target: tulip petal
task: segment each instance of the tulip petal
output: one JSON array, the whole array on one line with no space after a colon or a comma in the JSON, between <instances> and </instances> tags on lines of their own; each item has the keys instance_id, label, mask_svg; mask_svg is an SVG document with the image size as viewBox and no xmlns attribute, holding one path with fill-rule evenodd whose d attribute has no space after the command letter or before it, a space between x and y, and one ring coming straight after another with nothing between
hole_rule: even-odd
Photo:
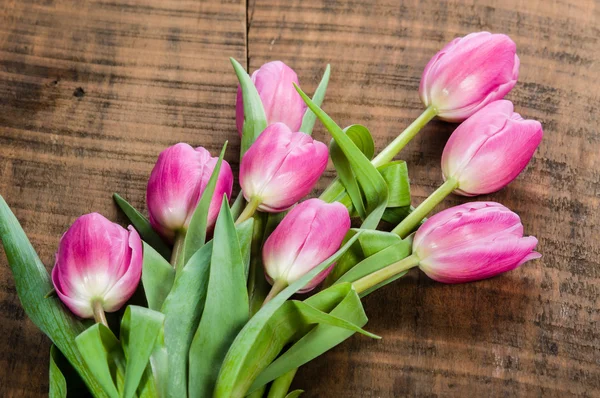
<instances>
[{"instance_id":1,"label":"tulip petal","mask_svg":"<svg viewBox=\"0 0 600 398\"><path fill-rule=\"evenodd\" d=\"M505 127L500 133L488 138L461 173L459 187L461 192L465 192L471 195L485 194L497 191L505 186L517 177L527 165L541 141L543 134L541 124L533 120L527 120L517 121L510 119Z\"/></svg>"},{"instance_id":2,"label":"tulip petal","mask_svg":"<svg viewBox=\"0 0 600 398\"><path fill-rule=\"evenodd\" d=\"M513 112L514 107L511 101L504 100L500 100L492 103L487 106L481 111L464 121L459 126L450 137L446 145L442 155L442 168L444 176L448 177L459 175L469 163L475 155L488 139L504 129Z\"/></svg>"},{"instance_id":3,"label":"tulip petal","mask_svg":"<svg viewBox=\"0 0 600 398\"><path fill-rule=\"evenodd\" d=\"M445 283L461 283L484 279L509 271L534 258L539 258L540 254L533 251L538 242L535 237L527 237L521 238L512 236L507 238L490 241L479 241L475 244L465 246L455 251L443 251L420 260L420 267L428 276L437 281Z\"/></svg>"},{"instance_id":4,"label":"tulip petal","mask_svg":"<svg viewBox=\"0 0 600 398\"><path fill-rule=\"evenodd\" d=\"M299 132L293 132L285 125L281 123L276 123L265 130L246 153L243 158L240 167L240 183L245 197L248 201L256 197L262 200L259 210L273 212L282 211L288 208L310 192L327 166L328 154L328 149L323 143L313 140L309 135Z\"/></svg>"},{"instance_id":5,"label":"tulip petal","mask_svg":"<svg viewBox=\"0 0 600 398\"><path fill-rule=\"evenodd\" d=\"M63 235L59 244L59 249L57 253L57 279L61 281L61 287L64 293L70 296L77 296L89 299L96 297L102 297L106 290L121 271L122 266L124 249L127 244L127 235L125 230L118 225L111 222L96 212L79 217L68 231Z\"/></svg>"},{"instance_id":6,"label":"tulip petal","mask_svg":"<svg viewBox=\"0 0 600 398\"><path fill-rule=\"evenodd\" d=\"M310 231L305 240L288 273L289 280L294 281L301 277L317 265L326 259L339 248L347 231L350 229L350 220L348 212L345 206L340 203L336 202L329 206L322 206L316 213L310 227ZM319 275L319 277L325 278L332 268L330 268L324 271L325 275ZM317 285L317 281L313 287ZM311 201L319 200L315 199Z\"/></svg>"},{"instance_id":7,"label":"tulip petal","mask_svg":"<svg viewBox=\"0 0 600 398\"><path fill-rule=\"evenodd\" d=\"M106 312L114 312L121 308L124 303L133 295L139 283L141 276L143 260L143 255L142 242L139 235L132 226L129 226L128 251L128 258L131 260L123 268L124 272L120 274L119 278L104 295L103 307Z\"/></svg>"},{"instance_id":8,"label":"tulip petal","mask_svg":"<svg viewBox=\"0 0 600 398\"><path fill-rule=\"evenodd\" d=\"M261 98L267 119L267 125L271 125L277 123L283 123L288 126L291 130L296 131L300 129L302 123L302 119L306 111L306 105L294 88L293 84L299 85L297 74L294 71L281 61L272 61L263 65L252 74L251 78ZM244 118L243 101L243 96L240 88L238 87L236 102L236 126L240 135L242 134Z\"/></svg>"},{"instance_id":9,"label":"tulip petal","mask_svg":"<svg viewBox=\"0 0 600 398\"><path fill-rule=\"evenodd\" d=\"M184 227L189 214L193 211L199 198L204 162L208 159L203 151L197 151L189 145L184 143L179 143L164 150L160 155L148 181L147 194L147 203L152 225L159 232L169 231L168 238L172 238L175 231Z\"/></svg>"},{"instance_id":10,"label":"tulip petal","mask_svg":"<svg viewBox=\"0 0 600 398\"><path fill-rule=\"evenodd\" d=\"M350 226L350 219L347 209L340 203L326 203L319 199L310 199L299 204L291 210L267 240L263 248L263 261L267 278L271 283L275 280L282 280L290 284L297 280L333 254L340 246ZM304 292L311 290L322 281L333 268L329 267L313 279L301 292Z\"/></svg>"},{"instance_id":11,"label":"tulip petal","mask_svg":"<svg viewBox=\"0 0 600 398\"><path fill-rule=\"evenodd\" d=\"M488 103L504 97L514 86L518 77L519 60L516 54L516 45L508 36L500 34L492 34L488 32L477 32L454 40L448 44L430 60L423 72L420 87L420 95L423 102L426 106L435 106L438 111L438 117L448 121L462 121L480 109Z\"/></svg>"},{"instance_id":12,"label":"tulip petal","mask_svg":"<svg viewBox=\"0 0 600 398\"><path fill-rule=\"evenodd\" d=\"M468 245L482 238L491 239L498 235L523 237L523 228L519 216L505 207L492 202L484 202L484 206L476 207L469 204L458 206L450 209L451 218L446 218L443 214L439 219L434 216L425 223L423 233L420 229L415 236L414 244L418 249L418 256L423 259L432 251L452 250L464 245Z\"/></svg>"}]
</instances>

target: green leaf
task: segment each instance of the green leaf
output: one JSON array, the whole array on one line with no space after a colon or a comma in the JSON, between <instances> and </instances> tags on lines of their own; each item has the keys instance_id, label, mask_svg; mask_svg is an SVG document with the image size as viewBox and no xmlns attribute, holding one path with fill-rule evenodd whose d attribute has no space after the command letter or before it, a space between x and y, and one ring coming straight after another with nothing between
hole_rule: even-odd
<instances>
[{"instance_id":1,"label":"green leaf","mask_svg":"<svg viewBox=\"0 0 600 398\"><path fill-rule=\"evenodd\" d=\"M213 247L207 295L204 312L190 348L189 395L193 397L209 397L213 389L220 366L231 343L248 319L248 299L246 285L245 268L234 223L227 201L223 200L220 212L216 224L213 242Z\"/></svg>"},{"instance_id":2,"label":"green leaf","mask_svg":"<svg viewBox=\"0 0 600 398\"><path fill-rule=\"evenodd\" d=\"M237 237L239 242L240 248L241 257L243 262L244 276L244 280L247 281L248 277L251 258L252 240L254 225L254 218L250 218L237 226ZM235 218L232 213L232 217Z\"/></svg>"},{"instance_id":3,"label":"green leaf","mask_svg":"<svg viewBox=\"0 0 600 398\"><path fill-rule=\"evenodd\" d=\"M341 258L326 279L325 286L333 285L340 277L366 258L384 249L389 246L402 241L400 237L392 233L375 230L364 230L359 239ZM356 233L356 229L351 229L346 236L345 241Z\"/></svg>"},{"instance_id":4,"label":"green leaf","mask_svg":"<svg viewBox=\"0 0 600 398\"><path fill-rule=\"evenodd\" d=\"M206 239L209 208L213 197L221 167L227 146L227 140L224 144L217 162L214 168L210 178L192 215L187 232L185 236L184 247L184 258L183 265L187 264L192 255L198 251L205 243Z\"/></svg>"},{"instance_id":5,"label":"green leaf","mask_svg":"<svg viewBox=\"0 0 600 398\"><path fill-rule=\"evenodd\" d=\"M295 86L301 96L308 106L316 115L330 133L348 160L364 195L366 204L366 212L367 216L362 224L362 228L367 229L376 229L387 206L388 196L387 186L383 178L376 168L372 165L370 161L343 131L326 113L313 103L299 87Z\"/></svg>"},{"instance_id":6,"label":"green leaf","mask_svg":"<svg viewBox=\"0 0 600 398\"><path fill-rule=\"evenodd\" d=\"M171 249L163 240L158 233L154 230L146 217L137 210L118 194L114 192L113 199L119 207L129 219L144 241L154 248L163 257L168 260L171 256Z\"/></svg>"},{"instance_id":7,"label":"green leaf","mask_svg":"<svg viewBox=\"0 0 600 398\"><path fill-rule=\"evenodd\" d=\"M93 373L100 384L109 397L114 398L119 398L117 386L120 383L118 379L123 377L124 371L124 359L120 344L112 332L102 324L99 323L92 326L80 334L75 340L75 342L89 368Z\"/></svg>"},{"instance_id":8,"label":"green leaf","mask_svg":"<svg viewBox=\"0 0 600 398\"><path fill-rule=\"evenodd\" d=\"M242 134L242 138L240 150L240 159L264 130L267 126L267 122L265 113L261 99L249 75L239 63L234 58L229 58L232 64L240 84L242 92L244 111L244 120Z\"/></svg>"},{"instance_id":9,"label":"green leaf","mask_svg":"<svg viewBox=\"0 0 600 398\"><path fill-rule=\"evenodd\" d=\"M56 346L52 344L51 347L50 353L49 396L64 397L63 393L64 391L67 397L78 396L89 396L90 393L84 382L76 371ZM63 386L62 380L64 380L64 384Z\"/></svg>"},{"instance_id":10,"label":"green leaf","mask_svg":"<svg viewBox=\"0 0 600 398\"><path fill-rule=\"evenodd\" d=\"M297 398L301 396L304 392L304 390L296 389L298 390L295 390L286 395L286 397L284 398Z\"/></svg>"},{"instance_id":11,"label":"green leaf","mask_svg":"<svg viewBox=\"0 0 600 398\"><path fill-rule=\"evenodd\" d=\"M154 348L155 342L163 326L164 316L162 313L138 306L129 305L127 308L121 322L121 330L120 335L123 349L127 362L125 376L124 392L121 397L128 398L133 397L141 381L148 364L150 356ZM146 380L153 389L154 385L153 380Z\"/></svg>"},{"instance_id":12,"label":"green leaf","mask_svg":"<svg viewBox=\"0 0 600 398\"><path fill-rule=\"evenodd\" d=\"M377 168L380 173L386 182L389 194L387 206L390 208L410 206L411 200L410 185L407 166L405 161L395 161L383 165Z\"/></svg>"},{"instance_id":13,"label":"green leaf","mask_svg":"<svg viewBox=\"0 0 600 398\"><path fill-rule=\"evenodd\" d=\"M152 354L150 358L151 368L154 379L157 392L155 396L162 398L167 397L168 395L169 380L168 367L169 362L167 349L165 344L164 335L164 327L163 330L159 331Z\"/></svg>"},{"instance_id":14,"label":"green leaf","mask_svg":"<svg viewBox=\"0 0 600 398\"><path fill-rule=\"evenodd\" d=\"M352 238L341 248L331 256L281 292L261 308L250 320L240 332L229 349L220 371L214 393L215 398L224 397L242 397L251 383L255 374L269 363L256 363L252 366L248 366L247 361L251 362L258 359L251 356L251 348L255 342L265 338L266 334L261 334L268 325L269 320L286 301L290 297L308 283L317 275L339 259L344 252L351 246L361 233ZM294 327L290 324L285 324L281 327Z\"/></svg>"},{"instance_id":15,"label":"green leaf","mask_svg":"<svg viewBox=\"0 0 600 398\"><path fill-rule=\"evenodd\" d=\"M144 251L142 275L142 283L144 288L144 292L148 303L148 307L153 310L160 311L164 302L172 287L175 276L175 271L172 266L149 245L144 242Z\"/></svg>"},{"instance_id":16,"label":"green leaf","mask_svg":"<svg viewBox=\"0 0 600 398\"><path fill-rule=\"evenodd\" d=\"M392 245L367 257L349 270L336 281L336 283L353 282L365 276L405 258L411 254L411 245L405 241L400 241Z\"/></svg>"},{"instance_id":17,"label":"green leaf","mask_svg":"<svg viewBox=\"0 0 600 398\"><path fill-rule=\"evenodd\" d=\"M269 213L257 212L253 216L254 222L251 247L251 255L248 275L247 288L249 301L250 317L259 311L269 291L269 285L264 275L262 260L262 252L263 238Z\"/></svg>"},{"instance_id":18,"label":"green leaf","mask_svg":"<svg viewBox=\"0 0 600 398\"><path fill-rule=\"evenodd\" d=\"M335 139L332 139L330 145L330 155L336 169L338 176L346 190L347 194L350 198L354 208L363 221L367 216L361 190L353 171L350 162L337 143ZM344 133L350 138L361 152L370 160L374 153L374 143L371 135L369 131L366 127L359 125L353 125L344 129Z\"/></svg>"},{"instance_id":19,"label":"green leaf","mask_svg":"<svg viewBox=\"0 0 600 398\"><path fill-rule=\"evenodd\" d=\"M262 259L262 250L263 244L288 212L270 213L256 212L254 216L255 224L252 241L252 253L248 281L248 293L250 305L250 315L251 317L259 311L270 289L270 286L265 277Z\"/></svg>"},{"instance_id":20,"label":"green leaf","mask_svg":"<svg viewBox=\"0 0 600 398\"><path fill-rule=\"evenodd\" d=\"M329 63L326 67L325 71L312 99L315 104L320 107L322 105L325 95L329 81L330 75L330 66ZM311 135L313 130L316 119L316 115L309 109L307 109L303 117L302 123L299 131Z\"/></svg>"},{"instance_id":21,"label":"green leaf","mask_svg":"<svg viewBox=\"0 0 600 398\"><path fill-rule=\"evenodd\" d=\"M167 390L170 397L178 398L187 396L188 353L191 342L200 320L205 304L209 273L209 269L213 243L210 241L194 254L187 264L176 277L171 291L165 300L162 311L165 315L164 328L164 344L167 352L168 364L168 381Z\"/></svg>"},{"instance_id":22,"label":"green leaf","mask_svg":"<svg viewBox=\"0 0 600 398\"><path fill-rule=\"evenodd\" d=\"M61 355L55 345L52 345L50 353L49 376L49 398L67 398L67 384L65 378L57 364L57 357Z\"/></svg>"},{"instance_id":23,"label":"green leaf","mask_svg":"<svg viewBox=\"0 0 600 398\"><path fill-rule=\"evenodd\" d=\"M318 298L321 302L312 304L322 305L329 300L329 304L338 303L328 316L333 318L343 319L346 324L353 325L355 328L340 327L340 324L321 322L306 334L284 353L274 361L258 376L248 391L252 391L267 383L308 362L344 341L361 328L367 321L360 299L350 284L331 286L331 289L335 299L341 293L346 293L341 301L331 300L331 296L324 294Z\"/></svg>"},{"instance_id":24,"label":"green leaf","mask_svg":"<svg viewBox=\"0 0 600 398\"><path fill-rule=\"evenodd\" d=\"M384 213L382 219L386 222L395 225L399 224L400 222L410 214L411 210L411 206L406 206L402 207L395 207L387 208Z\"/></svg>"},{"instance_id":25,"label":"green leaf","mask_svg":"<svg viewBox=\"0 0 600 398\"><path fill-rule=\"evenodd\" d=\"M58 297L54 296L46 298L46 294L54 288L51 279L16 218L0 195L0 235L9 266L14 277L17 293L24 309L31 321L44 333L50 338L81 376L92 393L96 396L104 397L106 395L94 375L86 365L80 353L74 343L76 336L82 332L91 323L87 321L81 321L72 314L60 301Z\"/></svg>"}]
</instances>

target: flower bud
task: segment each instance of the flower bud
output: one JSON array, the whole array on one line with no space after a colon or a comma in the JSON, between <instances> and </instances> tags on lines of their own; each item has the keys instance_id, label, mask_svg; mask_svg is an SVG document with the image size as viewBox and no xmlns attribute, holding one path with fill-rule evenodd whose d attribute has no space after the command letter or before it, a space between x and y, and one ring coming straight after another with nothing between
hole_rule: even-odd
<instances>
[{"instance_id":1,"label":"flower bud","mask_svg":"<svg viewBox=\"0 0 600 398\"><path fill-rule=\"evenodd\" d=\"M492 34L488 32L477 32L454 40L449 43L429 61L422 75L419 91L422 102L427 106L432 106L436 108L438 117L444 120L458 122L464 120L490 102L503 98L515 85L518 77L519 67L519 59L516 53L516 45L508 36L501 34Z\"/></svg>"},{"instance_id":2,"label":"flower bud","mask_svg":"<svg viewBox=\"0 0 600 398\"><path fill-rule=\"evenodd\" d=\"M518 114L513 112L513 104L506 100L500 100L492 103L483 108L460 125L454 132L448 141L442 155L442 168L444 179L455 178L458 182L458 188L455 193L467 196L472 196L491 193L501 189L513 180L527 165L541 141L543 134L541 124L534 120L525 120Z\"/></svg>"},{"instance_id":3,"label":"flower bud","mask_svg":"<svg viewBox=\"0 0 600 398\"><path fill-rule=\"evenodd\" d=\"M254 200L259 202L258 210L270 212L279 212L287 209L310 192L327 166L328 156L328 149L326 145L313 139L307 134L300 132L292 132L284 123L277 123L266 128L255 142L243 156L240 167L240 183L244 196L249 202Z\"/></svg>"},{"instance_id":4,"label":"flower bud","mask_svg":"<svg viewBox=\"0 0 600 398\"><path fill-rule=\"evenodd\" d=\"M528 261L542 256L534 250L538 242L534 236L523 237L523 226L518 215L502 205L494 202L473 202L450 208L431 217L421 226L415 235L413 243L413 252L419 260L419 266L430 278L443 283L460 283L488 278L513 269Z\"/></svg>"},{"instance_id":5,"label":"flower bud","mask_svg":"<svg viewBox=\"0 0 600 398\"><path fill-rule=\"evenodd\" d=\"M271 284L277 282L289 285L297 280L335 253L341 244L350 227L350 219L348 211L345 206L337 202L333 203L327 203L319 199L310 199L297 205L288 213L266 241L263 248L263 261L267 278ZM319 274L304 288L299 292L306 292L312 290L326 277L333 267L333 265Z\"/></svg>"},{"instance_id":6,"label":"flower bud","mask_svg":"<svg viewBox=\"0 0 600 398\"><path fill-rule=\"evenodd\" d=\"M268 125L281 122L287 125L291 130L296 131L300 129L306 109L306 105L295 89L293 83L299 85L298 77L294 71L281 61L272 61L263 65L252 74L251 78L258 92L262 102ZM236 124L239 134L242 134L244 119L243 99L242 94L241 87L238 87L236 103Z\"/></svg>"},{"instance_id":7,"label":"flower bud","mask_svg":"<svg viewBox=\"0 0 600 398\"><path fill-rule=\"evenodd\" d=\"M83 318L90 318L94 316L93 305L101 304L103 311L114 312L121 308L136 290L141 276L142 266L142 242L137 232L130 226L126 229L108 220L98 213L91 213L78 218L61 238L56 256L56 262L52 272L52 279L56 292L65 305L74 313Z\"/></svg>"},{"instance_id":8,"label":"flower bud","mask_svg":"<svg viewBox=\"0 0 600 398\"><path fill-rule=\"evenodd\" d=\"M204 147L192 148L189 144L179 143L164 150L159 156L150 176L147 188L147 203L152 227L167 238L172 240L178 231L186 230L192 216L216 165L219 157L212 157ZM233 174L229 164L223 160L208 214L208 229L212 228L217 218L221 203L224 195L231 196L233 181Z\"/></svg>"}]
</instances>

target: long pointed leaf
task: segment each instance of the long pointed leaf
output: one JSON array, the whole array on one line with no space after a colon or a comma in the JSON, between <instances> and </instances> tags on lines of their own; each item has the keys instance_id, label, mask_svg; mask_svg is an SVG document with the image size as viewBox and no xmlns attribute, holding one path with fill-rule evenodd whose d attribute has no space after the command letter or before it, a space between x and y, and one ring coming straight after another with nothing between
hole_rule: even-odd
<instances>
[{"instance_id":1,"label":"long pointed leaf","mask_svg":"<svg viewBox=\"0 0 600 398\"><path fill-rule=\"evenodd\" d=\"M366 202L366 210L367 216L362 224L362 228L367 229L376 229L387 206L388 196L387 186L384 179L370 161L332 119L321 109L297 86L295 86L298 92L308 106L316 115L333 137L348 160L364 194Z\"/></svg>"},{"instance_id":2,"label":"long pointed leaf","mask_svg":"<svg viewBox=\"0 0 600 398\"><path fill-rule=\"evenodd\" d=\"M171 255L171 250L170 248L153 228L147 218L130 204L126 200L116 193L114 193L113 198L115 202L123 212L129 219L144 241L148 243L151 246L166 259L170 259Z\"/></svg>"},{"instance_id":3,"label":"long pointed leaf","mask_svg":"<svg viewBox=\"0 0 600 398\"><path fill-rule=\"evenodd\" d=\"M283 354L270 364L256 379L249 391L253 390L306 363L327 351L340 343L355 333L355 331L349 328L342 328L335 325L321 323L310 331ZM360 299L356 293L351 287L347 286L348 295L331 311L330 316L345 320L349 324L355 325L358 329L367 322L367 318L362 307Z\"/></svg>"},{"instance_id":4,"label":"long pointed leaf","mask_svg":"<svg viewBox=\"0 0 600 398\"><path fill-rule=\"evenodd\" d=\"M148 303L148 307L153 310L160 311L164 302L172 287L175 276L175 271L168 261L158 254L151 246L144 242L144 251L142 275L142 283L144 288L144 292Z\"/></svg>"},{"instance_id":5,"label":"long pointed leaf","mask_svg":"<svg viewBox=\"0 0 600 398\"><path fill-rule=\"evenodd\" d=\"M75 340L75 342L83 357L86 363L102 386L105 392L112 398L118 398L119 394L117 386L119 383L117 374L121 373L121 378L124 373L124 369L117 369L124 366L123 356L119 342L111 331L102 324L99 323L92 326L80 334Z\"/></svg>"},{"instance_id":6,"label":"long pointed leaf","mask_svg":"<svg viewBox=\"0 0 600 398\"><path fill-rule=\"evenodd\" d=\"M52 345L51 348L49 370L49 398L67 398L67 383L65 378L55 359L60 354L56 346Z\"/></svg>"},{"instance_id":7,"label":"long pointed leaf","mask_svg":"<svg viewBox=\"0 0 600 398\"><path fill-rule=\"evenodd\" d=\"M226 356L220 371L214 393L215 398L225 398L242 397L252 382L252 374L261 369L247 369L246 364L249 354L249 349L259 336L273 314L284 304L286 300L303 287L317 275L339 259L344 252L353 244L360 234L358 233L333 255L286 288L265 305L250 320L235 339Z\"/></svg>"},{"instance_id":8,"label":"long pointed leaf","mask_svg":"<svg viewBox=\"0 0 600 398\"><path fill-rule=\"evenodd\" d=\"M138 306L129 305L127 308L121 322L121 329L120 336L124 353L127 360L123 398L129 398L133 397L143 376L148 364L150 356L154 348L154 345L163 325L164 317L162 313ZM155 386L153 380L147 380L151 389Z\"/></svg>"},{"instance_id":9,"label":"long pointed leaf","mask_svg":"<svg viewBox=\"0 0 600 398\"><path fill-rule=\"evenodd\" d=\"M215 229L207 296L205 307L200 323L190 347L189 395L193 397L209 397L214 387L220 366L232 341L248 319L248 299L246 287L245 267L234 222L227 201L223 200Z\"/></svg>"},{"instance_id":10,"label":"long pointed leaf","mask_svg":"<svg viewBox=\"0 0 600 398\"><path fill-rule=\"evenodd\" d=\"M239 63L235 59L231 58L230 59L240 84L242 92L244 111L244 120L242 134L242 138L240 150L240 159L264 130L267 126L267 122L265 113L261 99L249 75Z\"/></svg>"},{"instance_id":11,"label":"long pointed leaf","mask_svg":"<svg viewBox=\"0 0 600 398\"><path fill-rule=\"evenodd\" d=\"M350 198L354 208L363 221L367 216L361 190L353 171L350 162L337 143L335 139L332 139L330 145L330 155L336 169L339 178L346 190L347 194ZM366 127L359 125L352 125L343 130L346 135L350 138L361 152L370 160L374 153L374 143L371 135L369 131Z\"/></svg>"},{"instance_id":12,"label":"long pointed leaf","mask_svg":"<svg viewBox=\"0 0 600 398\"><path fill-rule=\"evenodd\" d=\"M165 315L164 334L164 344L167 352L168 366L168 381L167 390L170 397L176 398L187 397L188 352L194 333L198 326L205 304L212 247L212 240L195 253L176 278L172 289L164 302L162 311Z\"/></svg>"},{"instance_id":13,"label":"long pointed leaf","mask_svg":"<svg viewBox=\"0 0 600 398\"><path fill-rule=\"evenodd\" d=\"M325 71L312 99L317 106L321 106L323 102L326 92L329 81L330 75L330 66L329 63L326 67ZM311 135L316 121L316 115L309 109L307 109L303 117L302 123L299 131L303 132L307 134Z\"/></svg>"}]
</instances>

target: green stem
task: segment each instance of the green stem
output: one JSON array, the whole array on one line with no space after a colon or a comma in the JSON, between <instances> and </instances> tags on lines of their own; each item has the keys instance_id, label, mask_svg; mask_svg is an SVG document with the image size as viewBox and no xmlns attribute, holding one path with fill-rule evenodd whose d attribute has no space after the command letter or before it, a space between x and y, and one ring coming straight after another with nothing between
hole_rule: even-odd
<instances>
[{"instance_id":1,"label":"green stem","mask_svg":"<svg viewBox=\"0 0 600 398\"><path fill-rule=\"evenodd\" d=\"M412 122L412 123L372 160L372 164L378 167L389 162L410 142L423 127L437 115L437 109L432 106L428 106L419 117Z\"/></svg>"},{"instance_id":2,"label":"green stem","mask_svg":"<svg viewBox=\"0 0 600 398\"><path fill-rule=\"evenodd\" d=\"M456 179L450 178L435 191L416 208L399 224L391 231L403 238L410 234L426 215L432 211L442 200L458 187L458 183Z\"/></svg>"},{"instance_id":3,"label":"green stem","mask_svg":"<svg viewBox=\"0 0 600 398\"><path fill-rule=\"evenodd\" d=\"M270 388L269 393L267 398L285 398L289 390L291 384L294 378L298 368L295 368L276 379L272 384Z\"/></svg>"},{"instance_id":4,"label":"green stem","mask_svg":"<svg viewBox=\"0 0 600 398\"><path fill-rule=\"evenodd\" d=\"M261 203L261 199L256 197L253 197L248 203L238 218L235 223L236 225L241 223L252 217L258 208Z\"/></svg>"},{"instance_id":5,"label":"green stem","mask_svg":"<svg viewBox=\"0 0 600 398\"><path fill-rule=\"evenodd\" d=\"M246 398L262 398L266 390L266 385L263 385L263 386L256 390L252 393L246 396Z\"/></svg>"},{"instance_id":6,"label":"green stem","mask_svg":"<svg viewBox=\"0 0 600 398\"><path fill-rule=\"evenodd\" d=\"M103 304L101 300L94 300L92 304L94 318L96 323L101 323L108 328L109 327L106 318L105 313L103 309Z\"/></svg>"},{"instance_id":7,"label":"green stem","mask_svg":"<svg viewBox=\"0 0 600 398\"><path fill-rule=\"evenodd\" d=\"M178 272L184 267L183 260L184 254L184 245L186 234L184 231L181 231L176 234L173 249L171 256L170 262L174 269Z\"/></svg>"},{"instance_id":8,"label":"green stem","mask_svg":"<svg viewBox=\"0 0 600 398\"><path fill-rule=\"evenodd\" d=\"M340 181L337 176L330 184L322 193L318 198L328 203L334 202L339 195L345 191L345 189L343 185Z\"/></svg>"},{"instance_id":9,"label":"green stem","mask_svg":"<svg viewBox=\"0 0 600 398\"><path fill-rule=\"evenodd\" d=\"M275 280L270 291L269 292L263 303L263 306L267 303L283 290L289 285L284 281L280 280Z\"/></svg>"},{"instance_id":10,"label":"green stem","mask_svg":"<svg viewBox=\"0 0 600 398\"><path fill-rule=\"evenodd\" d=\"M370 288L379 284L405 271L418 265L420 260L418 258L414 253L406 258L370 274L358 280L353 283L354 288L358 294L362 293Z\"/></svg>"},{"instance_id":11,"label":"green stem","mask_svg":"<svg viewBox=\"0 0 600 398\"><path fill-rule=\"evenodd\" d=\"M268 220L269 213L259 213L254 215L254 225L251 249L251 255L247 286L250 311L250 317L254 316L260 309L269 289L269 285L265 277L262 262L262 257L261 253L267 220Z\"/></svg>"},{"instance_id":12,"label":"green stem","mask_svg":"<svg viewBox=\"0 0 600 398\"><path fill-rule=\"evenodd\" d=\"M437 109L431 106L427 107L421 115L416 119L399 135L370 162L376 167L383 165L391 161L417 134L423 127L437 115ZM324 201L329 203L334 201L340 194L344 192L344 188L338 177L332 181L319 198Z\"/></svg>"}]
</instances>

